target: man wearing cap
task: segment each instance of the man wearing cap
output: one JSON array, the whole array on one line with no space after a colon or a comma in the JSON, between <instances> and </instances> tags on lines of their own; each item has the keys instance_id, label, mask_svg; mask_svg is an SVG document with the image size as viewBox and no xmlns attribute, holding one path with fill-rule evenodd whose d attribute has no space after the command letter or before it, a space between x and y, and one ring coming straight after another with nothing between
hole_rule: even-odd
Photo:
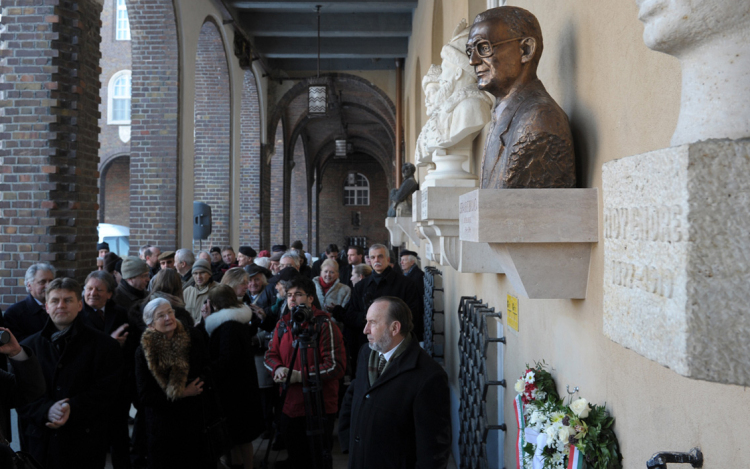
<instances>
[{"instance_id":1,"label":"man wearing cap","mask_svg":"<svg viewBox=\"0 0 750 469\"><path fill-rule=\"evenodd\" d=\"M98 256L99 258L103 258L111 251L107 242L97 243Z\"/></svg>"},{"instance_id":2,"label":"man wearing cap","mask_svg":"<svg viewBox=\"0 0 750 469\"><path fill-rule=\"evenodd\" d=\"M159 255L158 260L159 260L160 270L169 268L174 269L175 257L175 251L167 251Z\"/></svg>"},{"instance_id":3,"label":"man wearing cap","mask_svg":"<svg viewBox=\"0 0 750 469\"><path fill-rule=\"evenodd\" d=\"M424 281L423 283L424 273L417 264L418 256L416 252L407 250L403 250L400 255L400 265L404 275L415 283L418 288L420 293L420 297L424 297Z\"/></svg>"},{"instance_id":4,"label":"man wearing cap","mask_svg":"<svg viewBox=\"0 0 750 469\"><path fill-rule=\"evenodd\" d=\"M121 268L122 278L115 292L114 302L127 311L136 303L146 297L147 293L146 289L150 278L149 267L147 263L139 258L134 256L128 256L123 260Z\"/></svg>"},{"instance_id":5,"label":"man wearing cap","mask_svg":"<svg viewBox=\"0 0 750 469\"><path fill-rule=\"evenodd\" d=\"M243 268L248 274L249 278L247 295L251 303L252 304L256 304L261 294L268 283L266 276L264 272L264 268L253 263Z\"/></svg>"},{"instance_id":6,"label":"man wearing cap","mask_svg":"<svg viewBox=\"0 0 750 469\"><path fill-rule=\"evenodd\" d=\"M193 265L192 272L195 285L184 289L183 293L185 304L185 308L191 315L196 325L202 320L201 308L208 297L209 291L216 287L217 283L212 278L212 274L211 265L203 259L198 259Z\"/></svg>"},{"instance_id":7,"label":"man wearing cap","mask_svg":"<svg viewBox=\"0 0 750 469\"><path fill-rule=\"evenodd\" d=\"M183 284L183 290L195 284L192 274L192 268L195 262L195 256L191 250L182 248L175 252L174 267L181 276Z\"/></svg>"},{"instance_id":8,"label":"man wearing cap","mask_svg":"<svg viewBox=\"0 0 750 469\"><path fill-rule=\"evenodd\" d=\"M221 247L215 246L210 249L212 277L215 282L220 283L224 273L227 269L227 265L223 261L221 253Z\"/></svg>"},{"instance_id":9,"label":"man wearing cap","mask_svg":"<svg viewBox=\"0 0 750 469\"><path fill-rule=\"evenodd\" d=\"M250 246L240 246L239 251L237 255L237 261L238 267L244 267L252 264L254 260L257 255L256 251Z\"/></svg>"},{"instance_id":10,"label":"man wearing cap","mask_svg":"<svg viewBox=\"0 0 750 469\"><path fill-rule=\"evenodd\" d=\"M269 269L273 275L277 275L280 270L280 260L284 252L274 252L269 259Z\"/></svg>"}]
</instances>

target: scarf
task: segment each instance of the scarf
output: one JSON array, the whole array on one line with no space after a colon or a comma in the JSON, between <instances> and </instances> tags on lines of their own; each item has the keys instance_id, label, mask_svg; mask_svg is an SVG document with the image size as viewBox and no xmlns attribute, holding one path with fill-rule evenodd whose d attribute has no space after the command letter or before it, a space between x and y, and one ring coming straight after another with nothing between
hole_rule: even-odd
<instances>
[{"instance_id":1,"label":"scarf","mask_svg":"<svg viewBox=\"0 0 750 469\"><path fill-rule=\"evenodd\" d=\"M368 374L369 380L371 387L378 379L377 369L381 353L374 350L372 350L368 362ZM393 361L405 351L411 341L411 334L408 334L398 346L383 370L380 376L382 376L389 367Z\"/></svg>"},{"instance_id":2,"label":"scarf","mask_svg":"<svg viewBox=\"0 0 750 469\"><path fill-rule=\"evenodd\" d=\"M171 340L162 333L149 328L145 330L141 339L141 343L149 369L159 385L165 392L169 400L174 401L182 397L187 381L189 369L190 335L178 320L177 327Z\"/></svg>"},{"instance_id":3,"label":"scarf","mask_svg":"<svg viewBox=\"0 0 750 469\"><path fill-rule=\"evenodd\" d=\"M328 284L324 281L322 277L319 277L318 280L324 295L327 294L328 290L336 283L335 279L332 283Z\"/></svg>"}]
</instances>

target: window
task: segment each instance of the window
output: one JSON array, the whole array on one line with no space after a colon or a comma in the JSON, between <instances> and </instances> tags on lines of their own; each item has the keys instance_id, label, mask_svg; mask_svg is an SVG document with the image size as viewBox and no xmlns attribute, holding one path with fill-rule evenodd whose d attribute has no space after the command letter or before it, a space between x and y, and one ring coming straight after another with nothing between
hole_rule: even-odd
<instances>
[{"instance_id":1,"label":"window","mask_svg":"<svg viewBox=\"0 0 750 469\"><path fill-rule=\"evenodd\" d=\"M131 40L127 9L126 0L116 0L116 40Z\"/></svg>"},{"instance_id":2,"label":"window","mask_svg":"<svg viewBox=\"0 0 750 469\"><path fill-rule=\"evenodd\" d=\"M131 121L131 70L124 70L117 73L111 78L108 88L108 124L115 125L130 125Z\"/></svg>"},{"instance_id":3,"label":"window","mask_svg":"<svg viewBox=\"0 0 750 469\"><path fill-rule=\"evenodd\" d=\"M364 175L357 173L348 173L344 189L344 205L348 206L363 205L369 205L370 203L369 183L367 179Z\"/></svg>"}]
</instances>

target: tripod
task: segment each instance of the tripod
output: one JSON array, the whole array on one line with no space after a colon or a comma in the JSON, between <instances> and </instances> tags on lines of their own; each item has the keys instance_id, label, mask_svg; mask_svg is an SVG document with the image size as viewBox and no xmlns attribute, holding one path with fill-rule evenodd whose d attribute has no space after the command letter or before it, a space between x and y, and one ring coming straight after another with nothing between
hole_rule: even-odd
<instances>
[{"instance_id":1,"label":"tripod","mask_svg":"<svg viewBox=\"0 0 750 469\"><path fill-rule=\"evenodd\" d=\"M290 382L297 356L300 356L302 388L305 408L306 426L306 432L311 459L310 467L317 469L332 469L332 459L330 447L330 436L326 430L327 419L323 402L323 384L321 380L319 371L320 355L318 347L319 325L318 321L310 321L307 328L302 328L300 324L295 322L292 331L294 339L294 350L279 404L279 409L283 409L290 386ZM271 445L269 441L261 468L267 469ZM314 368L310 368L308 353L310 349L313 353L313 364ZM273 426L278 429L278 422ZM310 376L312 371L314 378ZM280 416L280 411L277 420Z\"/></svg>"}]
</instances>

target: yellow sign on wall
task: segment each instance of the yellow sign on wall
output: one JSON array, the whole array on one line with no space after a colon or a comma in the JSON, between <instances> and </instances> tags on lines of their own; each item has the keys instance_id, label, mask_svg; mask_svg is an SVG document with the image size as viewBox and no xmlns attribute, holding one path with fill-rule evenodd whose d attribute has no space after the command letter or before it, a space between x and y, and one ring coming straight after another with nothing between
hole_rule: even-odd
<instances>
[{"instance_id":1,"label":"yellow sign on wall","mask_svg":"<svg viewBox=\"0 0 750 469\"><path fill-rule=\"evenodd\" d=\"M507 325L513 329L517 332L519 331L518 304L518 299L508 293L507 298Z\"/></svg>"}]
</instances>

